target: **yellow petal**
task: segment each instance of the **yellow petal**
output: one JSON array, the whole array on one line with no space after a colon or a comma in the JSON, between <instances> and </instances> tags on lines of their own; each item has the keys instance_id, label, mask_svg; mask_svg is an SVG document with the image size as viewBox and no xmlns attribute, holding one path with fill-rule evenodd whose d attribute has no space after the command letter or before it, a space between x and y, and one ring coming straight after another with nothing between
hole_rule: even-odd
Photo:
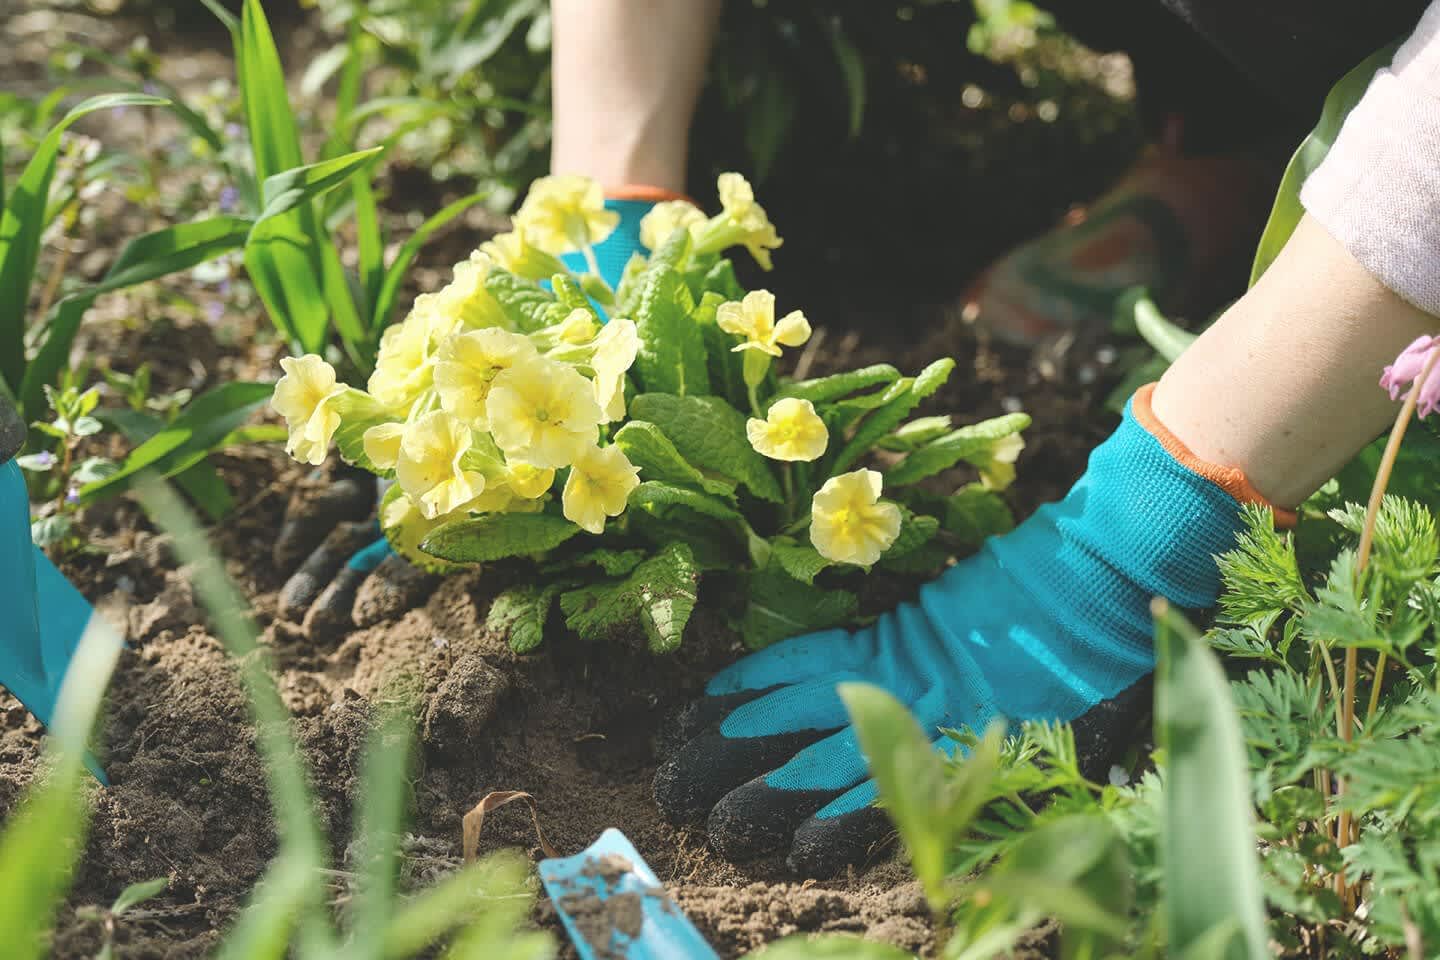
<instances>
[{"instance_id":1,"label":"yellow petal","mask_svg":"<svg viewBox=\"0 0 1440 960\"><path fill-rule=\"evenodd\" d=\"M811 328L802 311L796 310L788 314L777 323L775 327L774 338L778 343L792 347L803 345L811 337Z\"/></svg>"},{"instance_id":2,"label":"yellow petal","mask_svg":"<svg viewBox=\"0 0 1440 960\"><path fill-rule=\"evenodd\" d=\"M585 449L576 457L562 494L562 509L565 517L595 535L603 532L606 518L624 513L630 493L639 484L638 471L619 448L613 445L603 448L592 446Z\"/></svg>"},{"instance_id":3,"label":"yellow petal","mask_svg":"<svg viewBox=\"0 0 1440 960\"><path fill-rule=\"evenodd\" d=\"M382 470L393 469L399 457L400 445L405 427L403 423L384 423L368 428L362 436L362 444L366 457L378 468Z\"/></svg>"},{"instance_id":4,"label":"yellow petal","mask_svg":"<svg viewBox=\"0 0 1440 960\"><path fill-rule=\"evenodd\" d=\"M823 454L828 445L828 431L810 401L797 398L784 398L772 404L765 419L753 418L747 421L747 436L753 448L763 455L775 460L808 462L816 459Z\"/></svg>"},{"instance_id":5,"label":"yellow petal","mask_svg":"<svg viewBox=\"0 0 1440 960\"><path fill-rule=\"evenodd\" d=\"M877 502L883 483L877 471L864 469L830 478L812 500L811 542L822 555L833 562L851 563L868 566L876 562L898 537L902 518L899 508L893 504Z\"/></svg>"}]
</instances>

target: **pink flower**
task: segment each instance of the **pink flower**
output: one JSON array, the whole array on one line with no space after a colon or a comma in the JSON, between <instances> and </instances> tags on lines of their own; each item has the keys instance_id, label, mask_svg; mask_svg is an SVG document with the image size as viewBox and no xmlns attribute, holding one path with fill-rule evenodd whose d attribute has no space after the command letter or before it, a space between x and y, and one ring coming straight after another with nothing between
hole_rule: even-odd
<instances>
[{"instance_id":1,"label":"pink flower","mask_svg":"<svg viewBox=\"0 0 1440 960\"><path fill-rule=\"evenodd\" d=\"M1431 355L1440 347L1440 337L1422 336L1414 341L1398 356L1393 364L1386 366L1380 379L1380 386L1387 390L1392 400L1398 400L1403 389L1419 377ZM1418 397L1417 412L1423 418L1440 407L1440 376L1433 375L1426 378Z\"/></svg>"}]
</instances>

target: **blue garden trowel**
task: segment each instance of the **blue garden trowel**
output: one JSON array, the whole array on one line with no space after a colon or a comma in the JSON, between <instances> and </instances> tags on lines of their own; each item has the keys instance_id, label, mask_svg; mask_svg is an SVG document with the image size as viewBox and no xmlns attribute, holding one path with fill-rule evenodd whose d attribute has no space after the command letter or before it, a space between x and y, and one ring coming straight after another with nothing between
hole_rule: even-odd
<instances>
[{"instance_id":1,"label":"blue garden trowel","mask_svg":"<svg viewBox=\"0 0 1440 960\"><path fill-rule=\"evenodd\" d=\"M25 482L14 459L26 436L25 424L8 400L0 395L0 586L0 594L8 610L0 624L0 684L8 689L44 724L50 726L63 680L94 612L90 604L31 541L29 503ZM87 753L86 765L101 783L108 782L97 761Z\"/></svg>"},{"instance_id":2,"label":"blue garden trowel","mask_svg":"<svg viewBox=\"0 0 1440 960\"><path fill-rule=\"evenodd\" d=\"M573 857L545 859L539 865L540 878L582 960L718 960L718 956L669 896L649 866L620 831L610 827L590 847Z\"/></svg>"}]
</instances>

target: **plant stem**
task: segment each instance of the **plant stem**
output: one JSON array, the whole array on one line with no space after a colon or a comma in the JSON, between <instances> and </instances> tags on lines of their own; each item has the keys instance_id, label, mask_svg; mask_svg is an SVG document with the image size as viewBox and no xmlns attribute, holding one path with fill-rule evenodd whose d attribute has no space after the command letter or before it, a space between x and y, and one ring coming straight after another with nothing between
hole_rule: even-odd
<instances>
[{"instance_id":1,"label":"plant stem","mask_svg":"<svg viewBox=\"0 0 1440 960\"><path fill-rule=\"evenodd\" d=\"M1364 724L1368 728L1377 708L1382 682L1387 664L1387 654L1383 651L1378 653Z\"/></svg>"},{"instance_id":2,"label":"plant stem","mask_svg":"<svg viewBox=\"0 0 1440 960\"><path fill-rule=\"evenodd\" d=\"M1396 418L1379 465L1368 503L1365 522L1357 549L1356 581L1364 575L1372 551L1379 510L1389 483L1402 441L1418 403L1420 393L1440 357L1440 349L1434 349L1429 354L1422 369L1414 381ZM1355 707L1354 696L1358 659L1358 647L1349 647L1345 656L1343 701L1339 706L1343 713L1340 732L1342 740L1348 743L1353 739ZM1358 824L1352 837L1352 818L1349 811L1343 811L1340 815L1336 839L1341 847L1358 839ZM1345 872L1343 868L1336 876L1336 892L1347 906L1351 903L1351 892L1347 886ZM1372 713L1378 700L1378 690L1384 664L1384 653L1378 658L1370 705ZM1337 797L1343 797L1345 786L1343 777L1336 781Z\"/></svg>"},{"instance_id":3,"label":"plant stem","mask_svg":"<svg viewBox=\"0 0 1440 960\"><path fill-rule=\"evenodd\" d=\"M591 245L587 243L583 248L584 257L588 268L592 275L599 277L600 271L597 260Z\"/></svg>"}]
</instances>

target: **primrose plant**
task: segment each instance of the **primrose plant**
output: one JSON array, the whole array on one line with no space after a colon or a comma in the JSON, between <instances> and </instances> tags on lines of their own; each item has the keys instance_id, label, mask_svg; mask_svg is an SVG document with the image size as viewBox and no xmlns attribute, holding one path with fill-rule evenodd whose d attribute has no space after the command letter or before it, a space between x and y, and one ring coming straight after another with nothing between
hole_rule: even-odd
<instances>
[{"instance_id":1,"label":"primrose plant","mask_svg":"<svg viewBox=\"0 0 1440 960\"><path fill-rule=\"evenodd\" d=\"M725 173L718 181L722 210L710 217L688 203L659 204L641 226L650 257L635 255L615 291L592 274L572 277L558 256L578 250L587 258L616 225L595 183L571 176L536 181L515 219L515 231L491 239L456 268L449 286L418 298L406 320L385 332L367 391L346 387L319 355L287 359L272 402L289 424L289 452L304 463L321 464L333 440L345 460L397 480L381 505L381 525L398 551L430 569L509 560L533 565L539 575L497 599L490 618L519 651L537 646L556 601L569 628L588 638L643 632L652 650L668 651L680 644L702 572L747 598L734 616L749 644L760 646L795 632L843 624L856 613L856 575L875 567L906 574L930 574L1012 520L995 489L1009 482L1028 418L1020 413L953 430L948 417L909 418L945 382L955 364L943 358L912 377L884 364L797 382L778 377L774 361L811 337L802 311L779 312L770 292L742 290L723 251L743 245L764 268L781 239L743 177ZM949 493L923 489L916 484L963 461L979 468L981 480ZM877 447L889 451L884 468L865 465Z\"/></svg>"}]
</instances>

